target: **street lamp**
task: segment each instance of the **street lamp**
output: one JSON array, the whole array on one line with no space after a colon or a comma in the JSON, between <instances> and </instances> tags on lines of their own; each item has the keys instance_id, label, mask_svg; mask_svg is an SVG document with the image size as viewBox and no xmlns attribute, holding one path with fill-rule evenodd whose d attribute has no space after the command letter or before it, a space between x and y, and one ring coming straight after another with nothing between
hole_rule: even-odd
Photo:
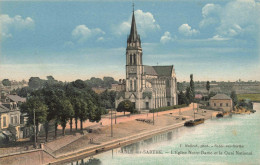
<instances>
[{"instance_id":1,"label":"street lamp","mask_svg":"<svg viewBox=\"0 0 260 165\"><path fill-rule=\"evenodd\" d=\"M115 108L115 123L116 125L116 121L117 115L116 117L117 112Z\"/></svg>"},{"instance_id":2,"label":"street lamp","mask_svg":"<svg viewBox=\"0 0 260 165\"><path fill-rule=\"evenodd\" d=\"M154 108L153 110L153 126L154 124Z\"/></svg>"},{"instance_id":3,"label":"street lamp","mask_svg":"<svg viewBox=\"0 0 260 165\"><path fill-rule=\"evenodd\" d=\"M34 118L34 142L35 148L37 148L36 135L36 130L35 117L35 109L33 110Z\"/></svg>"},{"instance_id":4,"label":"street lamp","mask_svg":"<svg viewBox=\"0 0 260 165\"><path fill-rule=\"evenodd\" d=\"M112 122L112 116L113 118L112 113L112 109L110 110L111 116L111 137L113 137L113 133Z\"/></svg>"}]
</instances>

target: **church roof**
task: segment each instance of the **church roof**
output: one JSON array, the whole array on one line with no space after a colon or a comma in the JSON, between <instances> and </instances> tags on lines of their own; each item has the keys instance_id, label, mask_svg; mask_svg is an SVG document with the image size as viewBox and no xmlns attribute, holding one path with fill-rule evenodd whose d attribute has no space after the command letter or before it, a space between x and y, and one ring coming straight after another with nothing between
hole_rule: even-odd
<instances>
[{"instance_id":1,"label":"church roof","mask_svg":"<svg viewBox=\"0 0 260 165\"><path fill-rule=\"evenodd\" d=\"M169 66L153 66L154 69L159 76L171 76L172 75L173 65Z\"/></svg>"},{"instance_id":2,"label":"church roof","mask_svg":"<svg viewBox=\"0 0 260 165\"><path fill-rule=\"evenodd\" d=\"M157 76L158 75L156 71L154 70L153 66L150 66L144 65L144 74L149 75L153 75Z\"/></svg>"},{"instance_id":3,"label":"church roof","mask_svg":"<svg viewBox=\"0 0 260 165\"><path fill-rule=\"evenodd\" d=\"M136 24L135 19L134 11L133 10L132 19L131 28L129 37L128 38L128 42L134 42L139 41L140 43L140 37L137 32Z\"/></svg>"},{"instance_id":4,"label":"church roof","mask_svg":"<svg viewBox=\"0 0 260 165\"><path fill-rule=\"evenodd\" d=\"M144 74L149 75L161 76L165 76L167 77L172 75L173 65L169 66L150 66L144 65Z\"/></svg>"},{"instance_id":5,"label":"church roof","mask_svg":"<svg viewBox=\"0 0 260 165\"><path fill-rule=\"evenodd\" d=\"M232 99L228 96L224 94L216 94L216 95L210 98L210 100L230 100Z\"/></svg>"}]
</instances>

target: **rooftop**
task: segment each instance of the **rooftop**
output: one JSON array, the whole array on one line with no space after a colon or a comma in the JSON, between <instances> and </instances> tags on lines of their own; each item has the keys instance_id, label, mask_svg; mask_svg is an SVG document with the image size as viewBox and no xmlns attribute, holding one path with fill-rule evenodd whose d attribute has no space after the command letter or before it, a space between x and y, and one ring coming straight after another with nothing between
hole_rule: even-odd
<instances>
[{"instance_id":1,"label":"rooftop","mask_svg":"<svg viewBox=\"0 0 260 165\"><path fill-rule=\"evenodd\" d=\"M0 113L10 112L9 111L9 109L1 104L0 105Z\"/></svg>"},{"instance_id":2,"label":"rooftop","mask_svg":"<svg viewBox=\"0 0 260 165\"><path fill-rule=\"evenodd\" d=\"M26 102L26 98L23 98L17 95L8 95L7 97L11 100L15 102Z\"/></svg>"},{"instance_id":3,"label":"rooftop","mask_svg":"<svg viewBox=\"0 0 260 165\"><path fill-rule=\"evenodd\" d=\"M210 98L210 100L230 100L232 99L228 96L224 94L216 94L216 95Z\"/></svg>"}]
</instances>

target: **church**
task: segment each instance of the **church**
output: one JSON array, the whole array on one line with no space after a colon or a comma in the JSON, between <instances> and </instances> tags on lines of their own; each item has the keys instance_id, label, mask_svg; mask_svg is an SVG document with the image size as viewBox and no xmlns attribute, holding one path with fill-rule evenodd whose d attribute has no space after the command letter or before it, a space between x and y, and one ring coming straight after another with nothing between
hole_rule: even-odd
<instances>
[{"instance_id":1,"label":"church","mask_svg":"<svg viewBox=\"0 0 260 165\"><path fill-rule=\"evenodd\" d=\"M126 73L125 86L124 91L119 92L116 101L116 109L120 102L126 100L130 100L133 104L136 110L141 111L153 109L161 107L170 106L178 104L177 101L177 81L174 67L173 65L165 66L153 66L143 65L143 59L142 61L143 53L142 51L140 35L138 35L136 25L135 16L133 10L132 18L130 34L127 39L126 58Z\"/></svg>"}]
</instances>

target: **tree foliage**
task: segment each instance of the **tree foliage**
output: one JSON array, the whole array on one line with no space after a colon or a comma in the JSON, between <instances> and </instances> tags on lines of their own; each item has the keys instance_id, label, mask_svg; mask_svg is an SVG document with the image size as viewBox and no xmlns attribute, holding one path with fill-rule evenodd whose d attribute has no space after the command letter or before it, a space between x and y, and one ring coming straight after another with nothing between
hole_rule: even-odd
<instances>
[{"instance_id":1,"label":"tree foliage","mask_svg":"<svg viewBox=\"0 0 260 165\"><path fill-rule=\"evenodd\" d=\"M232 100L234 106L236 106L238 104L238 100L237 95L235 91L232 91L230 96Z\"/></svg>"},{"instance_id":2,"label":"tree foliage","mask_svg":"<svg viewBox=\"0 0 260 165\"><path fill-rule=\"evenodd\" d=\"M187 98L183 92L181 91L178 95L178 104L180 105L184 104L189 105L189 102Z\"/></svg>"},{"instance_id":3,"label":"tree foliage","mask_svg":"<svg viewBox=\"0 0 260 165\"><path fill-rule=\"evenodd\" d=\"M100 87L107 88L111 88L111 85L119 82L115 81L113 77L103 77L103 80L99 78L92 77L91 79L85 81L88 86L93 87Z\"/></svg>"},{"instance_id":4,"label":"tree foliage","mask_svg":"<svg viewBox=\"0 0 260 165\"><path fill-rule=\"evenodd\" d=\"M36 134L37 137L38 133L39 124L44 124L46 120L48 112L48 106L45 104L43 99L38 97L30 97L26 102L21 105L21 112L25 114L28 118L28 120L27 124L30 125L34 125L34 114L35 116Z\"/></svg>"},{"instance_id":5,"label":"tree foliage","mask_svg":"<svg viewBox=\"0 0 260 165\"><path fill-rule=\"evenodd\" d=\"M124 112L124 115L126 111L127 112L134 113L135 111L134 112L134 107L133 103L129 100L125 100L121 102L120 102L117 108L117 111L120 112Z\"/></svg>"},{"instance_id":6,"label":"tree foliage","mask_svg":"<svg viewBox=\"0 0 260 165\"><path fill-rule=\"evenodd\" d=\"M87 120L91 122L99 122L101 119L101 115L105 112L105 108L109 108L114 107L115 98L116 94L114 91L106 91L100 95L96 94L87 83L81 80L77 80L69 83L61 83L55 80L52 76L48 76L46 80L43 81L39 78L30 78L30 87L21 89L19 93L25 96L29 96L28 101L22 105L22 111L28 114L29 123L32 124L33 119L32 110L36 108L36 119L39 123L44 124L45 131L46 135L46 141L47 141L49 129L49 124L54 122L55 132L55 138L57 135L57 129L59 124L62 126L64 135L65 133L66 124L69 122L71 131L72 131L72 122L74 118L75 120L76 130L77 128L77 123L79 119L81 128L83 130L83 122ZM107 82L111 82L113 79L109 78L105 78Z\"/></svg>"},{"instance_id":7,"label":"tree foliage","mask_svg":"<svg viewBox=\"0 0 260 165\"><path fill-rule=\"evenodd\" d=\"M210 86L210 82L208 80L206 83L206 89L208 92L209 94Z\"/></svg>"},{"instance_id":8,"label":"tree foliage","mask_svg":"<svg viewBox=\"0 0 260 165\"><path fill-rule=\"evenodd\" d=\"M3 85L6 86L11 86L11 81L8 79L3 79L2 82Z\"/></svg>"},{"instance_id":9,"label":"tree foliage","mask_svg":"<svg viewBox=\"0 0 260 165\"><path fill-rule=\"evenodd\" d=\"M190 97L189 98L190 102L193 102L195 97L195 88L193 78L193 74L190 74Z\"/></svg>"}]
</instances>

